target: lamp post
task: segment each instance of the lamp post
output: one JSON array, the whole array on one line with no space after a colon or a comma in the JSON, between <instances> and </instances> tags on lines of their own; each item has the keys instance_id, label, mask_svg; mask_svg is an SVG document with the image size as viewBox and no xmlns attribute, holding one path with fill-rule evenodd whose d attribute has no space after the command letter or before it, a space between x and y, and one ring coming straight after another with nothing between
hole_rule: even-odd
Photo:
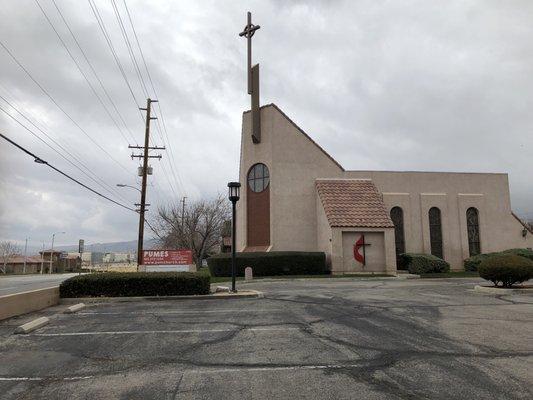
<instances>
[{"instance_id":1,"label":"lamp post","mask_svg":"<svg viewBox=\"0 0 533 400\"><path fill-rule=\"evenodd\" d=\"M236 292L235 284L236 276L236 204L239 199L240 195L240 188L241 184L238 182L229 182L227 186L229 190L229 199L232 203L232 260L231 264L232 276L232 292Z\"/></svg>"},{"instance_id":2,"label":"lamp post","mask_svg":"<svg viewBox=\"0 0 533 400\"><path fill-rule=\"evenodd\" d=\"M52 274L53 264L53 251L55 235L60 234L65 234L65 232L55 232L57 233L53 233L52 238L50 256L50 263L49 274Z\"/></svg>"}]
</instances>

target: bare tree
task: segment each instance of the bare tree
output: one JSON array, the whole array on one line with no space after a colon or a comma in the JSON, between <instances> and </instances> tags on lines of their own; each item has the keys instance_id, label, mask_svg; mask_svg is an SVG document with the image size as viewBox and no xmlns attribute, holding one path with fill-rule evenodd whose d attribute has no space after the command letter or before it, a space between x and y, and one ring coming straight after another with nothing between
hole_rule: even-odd
<instances>
[{"instance_id":1,"label":"bare tree","mask_svg":"<svg viewBox=\"0 0 533 400\"><path fill-rule=\"evenodd\" d=\"M20 254L20 248L12 242L6 241L1 241L0 244L0 255L2 263L2 267L0 267L2 271L3 274L6 274L6 268L7 264L10 258L17 254Z\"/></svg>"},{"instance_id":2,"label":"bare tree","mask_svg":"<svg viewBox=\"0 0 533 400\"><path fill-rule=\"evenodd\" d=\"M228 201L224 196L220 195L210 200L199 200L186 205L184 212L180 205L174 204L159 208L152 229L155 234L159 239L160 248L178 249L182 248L191 249L197 266L201 266L202 259L219 248L221 240L221 235L224 223L230 216L230 209Z\"/></svg>"}]
</instances>

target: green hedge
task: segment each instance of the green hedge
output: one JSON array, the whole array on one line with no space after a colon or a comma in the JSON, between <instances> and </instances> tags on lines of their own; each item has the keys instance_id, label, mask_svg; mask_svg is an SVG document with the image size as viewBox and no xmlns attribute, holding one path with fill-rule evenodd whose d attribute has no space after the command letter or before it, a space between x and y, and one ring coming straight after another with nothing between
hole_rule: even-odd
<instances>
[{"instance_id":1,"label":"green hedge","mask_svg":"<svg viewBox=\"0 0 533 400\"><path fill-rule=\"evenodd\" d=\"M247 252L236 254L236 262L237 276L244 276L244 271L246 267L252 267L254 276L298 275L313 275L328 274L325 253L321 252ZM207 260L209 269L212 276L221 277L231 276L231 254L224 253L211 257Z\"/></svg>"},{"instance_id":2,"label":"green hedge","mask_svg":"<svg viewBox=\"0 0 533 400\"><path fill-rule=\"evenodd\" d=\"M435 256L426 254L404 253L399 255L399 267L406 269L412 274L439 273L450 272L450 265L445 261Z\"/></svg>"},{"instance_id":3,"label":"green hedge","mask_svg":"<svg viewBox=\"0 0 533 400\"><path fill-rule=\"evenodd\" d=\"M533 261L533 250L527 249L517 248L509 249L501 252L497 252L481 254L468 258L464 260L464 267L465 271L477 271L479 266L481 262L491 257L496 256L502 254L512 254L524 257L529 259Z\"/></svg>"},{"instance_id":4,"label":"green hedge","mask_svg":"<svg viewBox=\"0 0 533 400\"><path fill-rule=\"evenodd\" d=\"M210 277L206 274L183 272L139 272L127 273L105 272L74 276L60 284L60 297L101 297L154 296L195 295L209 294L210 288Z\"/></svg>"},{"instance_id":5,"label":"green hedge","mask_svg":"<svg viewBox=\"0 0 533 400\"><path fill-rule=\"evenodd\" d=\"M510 287L515 284L525 282L533 277L533 261L518 255L510 253L500 253L502 254L492 256L482 261L478 269L479 274L482 278L490 281L496 286Z\"/></svg>"}]
</instances>

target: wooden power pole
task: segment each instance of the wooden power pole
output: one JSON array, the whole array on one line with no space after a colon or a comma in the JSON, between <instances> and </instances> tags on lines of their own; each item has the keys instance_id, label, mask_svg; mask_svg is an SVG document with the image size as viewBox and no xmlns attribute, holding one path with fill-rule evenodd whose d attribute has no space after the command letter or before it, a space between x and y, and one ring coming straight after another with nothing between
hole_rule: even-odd
<instances>
[{"instance_id":1,"label":"wooden power pole","mask_svg":"<svg viewBox=\"0 0 533 400\"><path fill-rule=\"evenodd\" d=\"M182 205L181 222L181 234L183 238L184 232L184 220L185 206L185 202L187 197L185 196L183 196L181 201Z\"/></svg>"},{"instance_id":2,"label":"wooden power pole","mask_svg":"<svg viewBox=\"0 0 533 400\"><path fill-rule=\"evenodd\" d=\"M141 200L139 207L139 217L138 248L137 261L138 267L143 264L143 259L142 255L143 251L144 229L146 206L147 174L148 176L148 158L155 158L162 159L160 154L155 156L149 155L149 150L165 150L165 147L149 146L150 136L150 121L158 118L154 117L151 117L151 104L158 101L147 98L147 107L139 109L146 111L145 139L144 146L134 146L130 145L129 148L143 150L142 154L131 154L132 159L135 158L143 158L142 175Z\"/></svg>"}]
</instances>

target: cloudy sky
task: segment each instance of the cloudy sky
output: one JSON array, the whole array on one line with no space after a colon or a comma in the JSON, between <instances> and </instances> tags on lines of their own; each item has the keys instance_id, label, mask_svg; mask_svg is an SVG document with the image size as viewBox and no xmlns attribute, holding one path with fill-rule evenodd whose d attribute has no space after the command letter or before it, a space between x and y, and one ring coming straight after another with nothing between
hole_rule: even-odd
<instances>
[{"instance_id":1,"label":"cloudy sky","mask_svg":"<svg viewBox=\"0 0 533 400\"><path fill-rule=\"evenodd\" d=\"M342 1L169 1L143 1L125 0L0 0L0 132L60 169L128 207L139 200L134 189L116 188L117 182L137 186L136 169L139 161L131 161L128 144L141 144L145 128L136 104L144 105L147 97L122 33L118 12L149 97L159 98L161 108L154 107L160 122L153 125L153 144L168 145L161 161L154 160L148 195L152 207L187 196L189 200L226 193L226 183L237 178L241 114L249 102L246 92L245 40L239 37L248 9L261 29L254 37L254 61L261 64L261 103L276 103L347 169L509 172L513 209L520 215L533 218L533 5L531 1L468 0ZM59 244L73 244L83 237L87 243L136 239L137 215L108 202L69 181L0 139L0 238L23 242L27 236L35 247L50 240L52 232L65 231L57 238ZM150 75L148 78L128 16L129 11ZM112 53L95 13L99 16L113 49Z\"/></svg>"}]
</instances>

